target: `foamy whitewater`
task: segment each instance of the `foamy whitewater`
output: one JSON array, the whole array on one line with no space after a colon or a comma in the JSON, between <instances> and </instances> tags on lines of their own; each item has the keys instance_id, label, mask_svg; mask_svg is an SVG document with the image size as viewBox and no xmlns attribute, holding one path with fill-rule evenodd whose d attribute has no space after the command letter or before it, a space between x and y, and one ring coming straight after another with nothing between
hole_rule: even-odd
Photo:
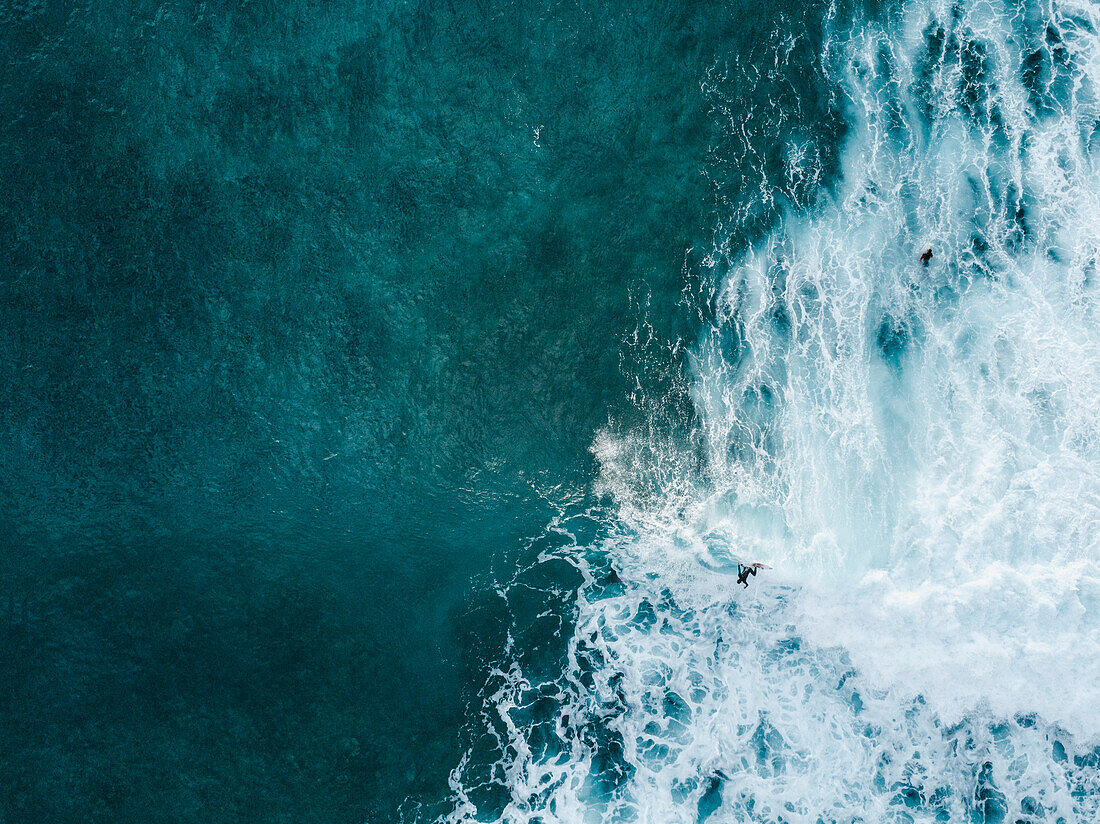
<instances>
[{"instance_id":1,"label":"foamy whitewater","mask_svg":"<svg viewBox=\"0 0 1100 824\"><path fill-rule=\"evenodd\" d=\"M849 124L839 183L826 190L805 145L786 146L789 181L806 181L807 203L790 205L776 229L752 249L717 247L711 257L721 285L713 297L716 319L691 346L689 378L698 425L689 438L608 427L594 447L617 512L610 538L556 551L584 572L565 674L542 683L518 663L501 673L484 717L500 747L490 779L477 779L465 761L451 777L457 805L450 821L603 822L1098 821L1100 817L1100 297L1100 8L1088 3L914 3L885 23L833 19L822 62ZM504 812L479 809L475 791L494 781L508 798ZM733 581L738 561L771 565L745 591ZM916 259L930 246L935 256L926 269ZM551 529L568 536L568 518Z\"/></svg>"}]
</instances>

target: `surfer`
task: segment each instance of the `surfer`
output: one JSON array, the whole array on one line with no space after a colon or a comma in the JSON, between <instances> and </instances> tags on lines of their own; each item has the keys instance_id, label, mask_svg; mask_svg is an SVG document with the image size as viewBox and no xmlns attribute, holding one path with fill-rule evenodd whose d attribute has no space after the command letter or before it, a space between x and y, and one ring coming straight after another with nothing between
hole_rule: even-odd
<instances>
[{"instance_id":1,"label":"surfer","mask_svg":"<svg viewBox=\"0 0 1100 824\"><path fill-rule=\"evenodd\" d=\"M737 582L743 584L744 588L748 589L748 581L747 579L749 575L756 576L759 569L765 568L763 564L757 563L750 566L743 566L738 562L738 568L739 572Z\"/></svg>"},{"instance_id":2,"label":"surfer","mask_svg":"<svg viewBox=\"0 0 1100 824\"><path fill-rule=\"evenodd\" d=\"M929 247L920 257L920 261L923 266L927 267L929 263L933 257L933 250Z\"/></svg>"}]
</instances>

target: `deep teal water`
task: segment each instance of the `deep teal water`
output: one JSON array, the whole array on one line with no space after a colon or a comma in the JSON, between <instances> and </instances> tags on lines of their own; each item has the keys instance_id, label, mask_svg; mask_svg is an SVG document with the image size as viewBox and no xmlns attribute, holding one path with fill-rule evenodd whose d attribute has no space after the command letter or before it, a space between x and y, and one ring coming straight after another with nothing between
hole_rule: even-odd
<instances>
[{"instance_id":1,"label":"deep teal water","mask_svg":"<svg viewBox=\"0 0 1100 824\"><path fill-rule=\"evenodd\" d=\"M663 343L693 336L697 317L685 303L720 214L782 162L761 131L759 165L729 162L727 117L760 102L802 106L804 131L819 140L825 167L840 122L799 66L813 62L824 8L800 3L207 3L195 8L147 3L70 5L47 2L0 6L0 249L0 532L0 822L427 821L447 807L447 776L468 746L467 712L504 644L503 608L493 588L521 567L553 513L591 504L592 435L611 418L625 425L637 414L631 392L667 397L674 424L679 356ZM752 62L778 25L806 35L784 76L706 94L703 81L736 58ZM656 333L651 349L622 343L643 324ZM765 209L745 225L765 228L775 216Z\"/></svg>"},{"instance_id":2,"label":"deep teal water","mask_svg":"<svg viewBox=\"0 0 1100 824\"><path fill-rule=\"evenodd\" d=\"M0 192L0 531L0 822L425 821L447 808L447 775L470 743L466 713L504 645L504 608L493 587L516 573L553 513L593 503L591 442L598 427L636 415L630 392L669 395L674 420L678 356L660 345L694 333L682 291L702 277L698 251L712 242L716 214L758 183L752 167L717 163L730 136L702 82L737 56L749 60L779 22L807 35L804 60L810 62L823 10L798 3L207 3L193 9L149 3L66 4L6 2L0 10ZM807 133L838 134L836 114L795 71L751 89L726 88L718 98L731 111L763 98L781 107L802 94ZM644 320L657 334L652 350L622 344Z\"/></svg>"}]
</instances>

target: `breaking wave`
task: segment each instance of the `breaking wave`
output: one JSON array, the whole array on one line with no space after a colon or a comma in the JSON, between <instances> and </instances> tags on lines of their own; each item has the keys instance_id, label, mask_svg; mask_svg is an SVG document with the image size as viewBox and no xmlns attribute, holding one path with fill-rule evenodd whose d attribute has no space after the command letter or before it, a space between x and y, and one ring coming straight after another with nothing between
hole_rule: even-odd
<instances>
[{"instance_id":1,"label":"breaking wave","mask_svg":"<svg viewBox=\"0 0 1100 824\"><path fill-rule=\"evenodd\" d=\"M593 444L613 513L563 514L542 539L541 563L578 569L582 584L507 587L501 597L569 615L560 669L530 663L518 637L486 691L482 740L453 773L454 822L728 822L1095 821L1100 815L1100 391L1100 97L1100 9L1090 3L912 3L884 21L832 19L818 65L848 127L835 183L829 184L810 140L792 138L784 148L784 180L768 179L757 197L780 205L776 227L746 250L733 240L746 214L732 213L707 261L715 286L703 299L704 328L687 353L683 379L694 410L683 426L608 427ZM737 561L770 565L746 590L735 584ZM774 52L777 67L792 47L779 33Z\"/></svg>"}]
</instances>

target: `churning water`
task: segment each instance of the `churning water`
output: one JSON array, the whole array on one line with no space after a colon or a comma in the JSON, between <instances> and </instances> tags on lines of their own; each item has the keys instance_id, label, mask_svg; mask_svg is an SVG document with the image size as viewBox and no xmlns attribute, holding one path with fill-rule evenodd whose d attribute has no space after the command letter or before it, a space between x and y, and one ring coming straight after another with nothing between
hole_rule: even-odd
<instances>
[{"instance_id":1,"label":"churning water","mask_svg":"<svg viewBox=\"0 0 1100 824\"><path fill-rule=\"evenodd\" d=\"M688 425L670 425L660 400L639 396L650 426L607 426L592 446L612 514L597 538L586 537L597 514L565 515L548 530L542 563L572 563L585 578L574 595L562 673L527 664L520 642L487 687L479 740L452 774L453 822L756 822L1097 821L1100 817L1100 360L1100 8L1087 2L973 2L912 2L880 21L831 13L817 67L848 127L832 183L813 135L799 134L796 109L742 109L726 124L730 147L760 148L761 118L784 136L781 171L725 215L704 265L712 287L684 298L704 327L684 354L683 391L691 400ZM707 80L719 116L727 89L753 86L801 45L778 29L767 62L733 61ZM781 215L772 230L746 250L728 242L758 209L775 206ZM738 561L772 566L743 590L734 581ZM531 597L517 585L502 594L518 603ZM927 268L917 261L927 247L935 253Z\"/></svg>"}]
</instances>

